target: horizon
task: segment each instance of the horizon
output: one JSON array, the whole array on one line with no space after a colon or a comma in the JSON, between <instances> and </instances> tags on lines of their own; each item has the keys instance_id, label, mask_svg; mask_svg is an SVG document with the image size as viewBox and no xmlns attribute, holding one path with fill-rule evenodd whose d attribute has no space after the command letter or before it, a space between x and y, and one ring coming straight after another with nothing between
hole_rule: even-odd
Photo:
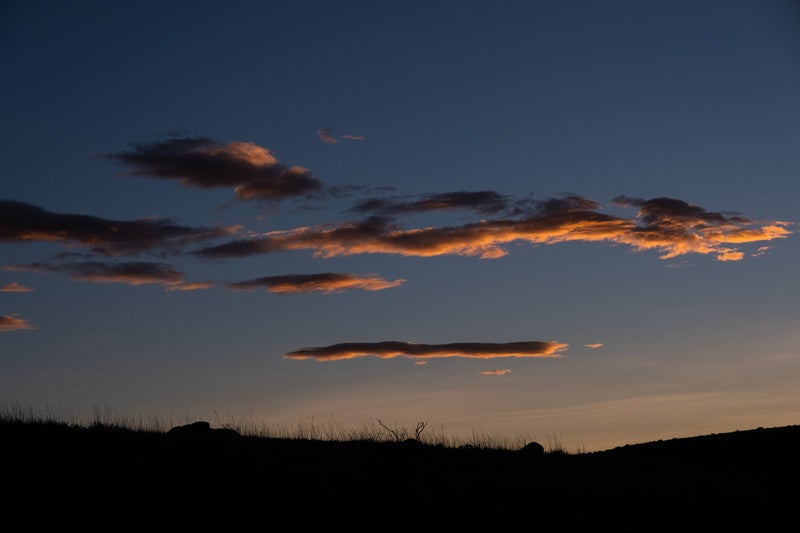
<instances>
[{"instance_id":1,"label":"horizon","mask_svg":"<svg viewBox=\"0 0 800 533\"><path fill-rule=\"evenodd\" d=\"M310 1L265 3L83 2L9 2L0 7L0 55L6 68L1 153L6 164L0 195L0 385L5 400L88 418L97 407L157 419L188 412L205 421L220 413L277 428L324 420L353 429L380 420L411 427L420 420L454 437L476 434L558 440L566 449L601 450L641 442L797 424L800 417L799 313L793 297L800 252L797 242L798 155L800 8L789 0L669 2L443 2L380 6L360 1L339 5Z\"/></svg>"}]
</instances>

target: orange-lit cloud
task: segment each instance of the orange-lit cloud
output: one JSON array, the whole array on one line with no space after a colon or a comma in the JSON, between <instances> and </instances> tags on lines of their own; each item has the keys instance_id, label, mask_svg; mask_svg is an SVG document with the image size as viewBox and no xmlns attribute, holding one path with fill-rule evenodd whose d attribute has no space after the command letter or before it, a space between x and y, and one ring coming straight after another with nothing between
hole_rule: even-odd
<instances>
[{"instance_id":1,"label":"orange-lit cloud","mask_svg":"<svg viewBox=\"0 0 800 533\"><path fill-rule=\"evenodd\" d=\"M612 201L618 205L639 208L636 217L638 223L633 234L621 237L619 242L631 245L635 250L643 250L654 249L663 253L659 258L668 259L689 253L710 254L720 261L737 261L743 259L744 253L732 245L772 240L787 237L791 232L785 228L790 223L778 221L759 223L737 215L727 215L717 212L709 212L702 208L677 199L667 198L656 198L648 200L619 196Z\"/></svg>"},{"instance_id":2,"label":"orange-lit cloud","mask_svg":"<svg viewBox=\"0 0 800 533\"><path fill-rule=\"evenodd\" d=\"M182 273L164 263L137 261L132 261L113 263L97 261L86 261L84 262L58 263L54 264L41 262L21 265L7 265L4 270L16 271L62 273L77 281L85 281L99 283L122 283L130 285L162 284L167 291L181 291L203 289L213 285L203 282L185 282Z\"/></svg>"},{"instance_id":3,"label":"orange-lit cloud","mask_svg":"<svg viewBox=\"0 0 800 533\"><path fill-rule=\"evenodd\" d=\"M602 343L591 343L593 344L589 344L583 345L586 347L592 349L596 349L601 347L605 345Z\"/></svg>"},{"instance_id":4,"label":"orange-lit cloud","mask_svg":"<svg viewBox=\"0 0 800 533\"><path fill-rule=\"evenodd\" d=\"M480 374L485 375L494 375L499 376L504 375L511 372L511 369L491 369L493 370L488 370L479 372Z\"/></svg>"},{"instance_id":5,"label":"orange-lit cloud","mask_svg":"<svg viewBox=\"0 0 800 533\"><path fill-rule=\"evenodd\" d=\"M661 253L660 259L669 259L689 253L709 254L721 261L740 260L745 255L735 246L744 243L786 238L790 233L787 222L772 221L762 225L741 217L713 213L679 200L660 198L646 201L621 197L615 199L616 204L640 207L635 217L625 218L601 213L596 202L576 196L539 202L535 213L523 217L486 220L455 226L404 229L385 217L374 216L362 221L296 228L289 230L268 232L257 237L237 240L199 250L196 255L209 258L238 257L290 250L311 250L317 258L357 254L376 253L423 257L454 255L496 258L506 255L505 245L519 241L537 245L549 245L566 242L603 242L628 245L636 251L655 250Z\"/></svg>"},{"instance_id":6,"label":"orange-lit cloud","mask_svg":"<svg viewBox=\"0 0 800 533\"><path fill-rule=\"evenodd\" d=\"M24 330L35 329L27 320L11 315L2 315L0 318L0 332L7 332L19 330Z\"/></svg>"},{"instance_id":7,"label":"orange-lit cloud","mask_svg":"<svg viewBox=\"0 0 800 533\"><path fill-rule=\"evenodd\" d=\"M360 135L343 134L341 139L350 140L361 141L365 141L367 137Z\"/></svg>"},{"instance_id":8,"label":"orange-lit cloud","mask_svg":"<svg viewBox=\"0 0 800 533\"><path fill-rule=\"evenodd\" d=\"M95 253L110 255L128 254L156 250L174 251L187 245L234 234L238 228L211 228L179 226L166 219L144 219L128 221L105 219L88 215L53 213L36 206L16 201L0 200L0 242L26 242L43 241L60 242L88 247Z\"/></svg>"},{"instance_id":9,"label":"orange-lit cloud","mask_svg":"<svg viewBox=\"0 0 800 533\"><path fill-rule=\"evenodd\" d=\"M414 359L423 359L458 357L466 358L487 359L506 357L524 358L535 357L558 357L559 353L567 349L568 345L554 341L543 342L479 343L472 342L441 344L427 344L392 341L368 343L345 343L322 347L304 348L285 354L285 358L300 359L315 359L319 361L329 361L371 356L387 359L398 357L404 357Z\"/></svg>"},{"instance_id":10,"label":"orange-lit cloud","mask_svg":"<svg viewBox=\"0 0 800 533\"><path fill-rule=\"evenodd\" d=\"M263 287L269 292L278 293L304 293L317 292L330 293L353 289L361 289L371 291L383 290L401 285L406 280L400 279L389 282L376 275L358 275L338 273L320 273L318 274L306 274L286 275L263 277L242 282L230 283L229 287L236 289L250 290Z\"/></svg>"},{"instance_id":11,"label":"orange-lit cloud","mask_svg":"<svg viewBox=\"0 0 800 533\"><path fill-rule=\"evenodd\" d=\"M32 292L34 289L21 285L15 282L13 282L0 286L0 292L13 292L17 293Z\"/></svg>"},{"instance_id":12,"label":"orange-lit cloud","mask_svg":"<svg viewBox=\"0 0 800 533\"><path fill-rule=\"evenodd\" d=\"M201 290L210 288L214 287L214 283L210 282L167 282L163 283L165 291L178 291L183 292L188 291Z\"/></svg>"},{"instance_id":13,"label":"orange-lit cloud","mask_svg":"<svg viewBox=\"0 0 800 533\"><path fill-rule=\"evenodd\" d=\"M232 187L238 198L244 200L271 200L310 194L321 189L321 182L311 174L309 170L298 166L287 166L278 162L269 150L250 142L235 142L223 144L206 137L185 137L150 143L135 143L132 150L118 153L104 154L99 157L115 160L134 169L130 174L134 175L176 180L185 185L203 188Z\"/></svg>"}]
</instances>

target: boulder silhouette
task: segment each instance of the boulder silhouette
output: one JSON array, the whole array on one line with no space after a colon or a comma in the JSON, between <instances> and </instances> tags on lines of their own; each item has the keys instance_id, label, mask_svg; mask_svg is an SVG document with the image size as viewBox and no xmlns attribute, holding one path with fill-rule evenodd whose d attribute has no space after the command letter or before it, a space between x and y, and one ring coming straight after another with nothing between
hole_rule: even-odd
<instances>
[{"instance_id":1,"label":"boulder silhouette","mask_svg":"<svg viewBox=\"0 0 800 533\"><path fill-rule=\"evenodd\" d=\"M168 432L169 435L190 437L217 436L239 436L239 434L236 430L228 428L212 428L208 422L204 421L198 421L193 423L173 427Z\"/></svg>"},{"instance_id":2,"label":"boulder silhouette","mask_svg":"<svg viewBox=\"0 0 800 533\"><path fill-rule=\"evenodd\" d=\"M533 441L525 445L520 451L525 454L530 456L537 457L544 455L544 447L540 443Z\"/></svg>"}]
</instances>

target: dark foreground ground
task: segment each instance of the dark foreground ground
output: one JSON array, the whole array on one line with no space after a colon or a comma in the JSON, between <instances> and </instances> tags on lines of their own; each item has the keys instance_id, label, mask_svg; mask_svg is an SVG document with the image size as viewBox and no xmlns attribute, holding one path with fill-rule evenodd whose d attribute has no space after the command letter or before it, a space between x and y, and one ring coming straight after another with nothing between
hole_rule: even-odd
<instances>
[{"instance_id":1,"label":"dark foreground ground","mask_svg":"<svg viewBox=\"0 0 800 533\"><path fill-rule=\"evenodd\" d=\"M758 429L624 446L603 452L565 454L427 446L410 442L338 442L246 437L215 430L184 434L139 432L120 428L85 428L54 424L0 422L1 481L0 531L217 531L349 530L354 531L596 531L635 532L668 531L800 532L800 426Z\"/></svg>"}]
</instances>

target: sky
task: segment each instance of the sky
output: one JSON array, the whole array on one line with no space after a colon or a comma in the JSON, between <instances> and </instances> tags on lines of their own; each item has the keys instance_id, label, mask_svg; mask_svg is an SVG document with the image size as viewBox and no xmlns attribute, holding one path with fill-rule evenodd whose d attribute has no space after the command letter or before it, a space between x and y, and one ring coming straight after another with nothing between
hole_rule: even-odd
<instances>
[{"instance_id":1,"label":"sky","mask_svg":"<svg viewBox=\"0 0 800 533\"><path fill-rule=\"evenodd\" d=\"M800 163L800 4L786 0L609 1L265 2L52 2L7 0L0 5L0 161L0 400L83 416L99 408L140 417L247 418L275 428L317 423L357 428L375 422L413 428L418 421L455 438L477 434L558 442L566 448L593 451L639 442L800 423L800 310L798 298Z\"/></svg>"}]
</instances>

